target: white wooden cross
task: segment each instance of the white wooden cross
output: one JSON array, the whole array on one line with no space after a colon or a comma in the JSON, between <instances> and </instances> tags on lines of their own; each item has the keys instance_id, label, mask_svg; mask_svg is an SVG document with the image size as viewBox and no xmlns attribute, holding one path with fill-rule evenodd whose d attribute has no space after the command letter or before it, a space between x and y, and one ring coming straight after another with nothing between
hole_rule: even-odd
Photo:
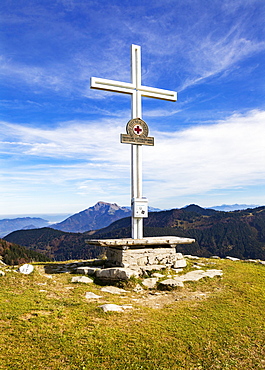
<instances>
[{"instance_id":1,"label":"white wooden cross","mask_svg":"<svg viewBox=\"0 0 265 370\"><path fill-rule=\"evenodd\" d=\"M91 77L91 88L95 89L99 89L121 93L131 94L131 118L142 118L142 107L141 98L142 96L147 97L166 100L175 101L177 100L177 93L172 91L149 87L143 86L141 84L141 48L137 45L131 45L131 83L122 82L106 79ZM142 145L137 145L131 144L131 195L132 199L136 198L141 199L142 197ZM132 217L132 239L143 239L143 218L138 218Z\"/></svg>"}]
</instances>

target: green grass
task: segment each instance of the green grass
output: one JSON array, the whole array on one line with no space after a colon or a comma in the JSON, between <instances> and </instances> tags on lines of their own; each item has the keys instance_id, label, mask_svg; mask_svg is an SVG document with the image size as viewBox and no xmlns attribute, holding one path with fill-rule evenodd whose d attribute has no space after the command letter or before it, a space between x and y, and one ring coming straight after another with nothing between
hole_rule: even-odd
<instances>
[{"instance_id":1,"label":"green grass","mask_svg":"<svg viewBox=\"0 0 265 370\"><path fill-rule=\"evenodd\" d=\"M71 274L54 274L50 279L44 274L43 265L39 264L31 275L24 275L11 272L0 278L0 369L39 370L70 369L68 370L105 369L137 370L144 369L156 370L187 369L191 370L210 369L265 369L265 266L250 263L216 260L209 268L223 269L223 278L218 277L185 284L184 292L188 294L193 291L208 292L207 299L178 300L160 309L146 308L131 299L138 296L132 291L122 297L101 292L99 285L71 284ZM134 308L123 313L104 313L98 308L102 303L132 304ZM100 301L89 301L84 297L87 290L104 296ZM213 260L200 259L206 263Z\"/></svg>"}]
</instances>

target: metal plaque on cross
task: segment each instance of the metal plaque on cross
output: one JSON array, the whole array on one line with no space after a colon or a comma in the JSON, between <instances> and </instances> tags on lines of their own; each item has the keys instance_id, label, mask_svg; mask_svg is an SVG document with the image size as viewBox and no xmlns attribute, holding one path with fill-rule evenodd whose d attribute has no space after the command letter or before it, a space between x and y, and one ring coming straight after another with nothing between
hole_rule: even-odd
<instances>
[{"instance_id":1,"label":"metal plaque on cross","mask_svg":"<svg viewBox=\"0 0 265 370\"><path fill-rule=\"evenodd\" d=\"M125 143L139 145L145 145L154 146L154 138L152 137L148 137L148 133L149 131L148 126L145 121L144 121L140 118L135 118L130 120L127 124L126 129L127 134L121 134L121 143Z\"/></svg>"}]
</instances>

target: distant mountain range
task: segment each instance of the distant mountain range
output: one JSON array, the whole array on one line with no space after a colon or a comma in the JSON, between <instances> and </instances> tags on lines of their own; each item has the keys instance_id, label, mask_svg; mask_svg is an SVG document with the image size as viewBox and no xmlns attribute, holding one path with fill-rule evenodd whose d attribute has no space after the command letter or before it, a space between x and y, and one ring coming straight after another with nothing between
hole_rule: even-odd
<instances>
[{"instance_id":1,"label":"distant mountain range","mask_svg":"<svg viewBox=\"0 0 265 370\"><path fill-rule=\"evenodd\" d=\"M206 257L213 255L224 257L228 255L242 259L249 258L265 260L265 207L227 212L201 208L196 205L190 205L184 208L150 213L148 218L144 220L144 236L153 236L172 235L196 238L196 243L178 246L178 251L187 254L193 254ZM88 239L114 238L131 237L131 217L126 217L115 221L102 229L80 233L70 233L49 228L15 231L5 237L7 241L21 245L37 252L41 252L56 260L78 259L93 258L102 253L102 249L86 243ZM100 208L105 206L99 204Z\"/></svg>"},{"instance_id":2,"label":"distant mountain range","mask_svg":"<svg viewBox=\"0 0 265 370\"><path fill-rule=\"evenodd\" d=\"M52 223L40 217L21 217L9 219L0 219L0 238L3 237L16 230L33 229L45 227L49 227L66 232L80 232L82 233L91 230L97 230L106 227L115 221L131 215L130 207L121 207L114 203L108 203L100 201L91 207L73 215L58 223ZM211 207L210 209L222 211L232 211L242 209L253 208L256 206L240 204L226 205ZM157 208L149 207L149 212L161 212L161 210Z\"/></svg>"},{"instance_id":3,"label":"distant mountain range","mask_svg":"<svg viewBox=\"0 0 265 370\"><path fill-rule=\"evenodd\" d=\"M254 205L240 204L236 204L230 205L224 204L220 206L217 206L209 207L210 209L214 209L214 210L230 212L230 211L241 210L252 208L254 208L258 207L258 205Z\"/></svg>"},{"instance_id":4,"label":"distant mountain range","mask_svg":"<svg viewBox=\"0 0 265 370\"><path fill-rule=\"evenodd\" d=\"M15 230L27 229L31 229L43 227L50 225L48 221L41 218L23 217L24 218L4 219L0 220L0 238L4 237L6 235Z\"/></svg>"}]
</instances>

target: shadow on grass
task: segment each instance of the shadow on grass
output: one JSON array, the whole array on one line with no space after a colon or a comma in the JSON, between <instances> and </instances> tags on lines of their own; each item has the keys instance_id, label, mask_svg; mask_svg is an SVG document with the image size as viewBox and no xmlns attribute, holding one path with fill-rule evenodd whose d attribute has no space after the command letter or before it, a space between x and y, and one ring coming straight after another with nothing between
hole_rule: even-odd
<instances>
[{"instance_id":1,"label":"shadow on grass","mask_svg":"<svg viewBox=\"0 0 265 370\"><path fill-rule=\"evenodd\" d=\"M50 274L71 273L76 273L76 269L79 267L99 267L104 268L105 260L101 260L97 259L98 260L94 260L75 262L59 262L47 263L44 265L44 269L45 273Z\"/></svg>"}]
</instances>

